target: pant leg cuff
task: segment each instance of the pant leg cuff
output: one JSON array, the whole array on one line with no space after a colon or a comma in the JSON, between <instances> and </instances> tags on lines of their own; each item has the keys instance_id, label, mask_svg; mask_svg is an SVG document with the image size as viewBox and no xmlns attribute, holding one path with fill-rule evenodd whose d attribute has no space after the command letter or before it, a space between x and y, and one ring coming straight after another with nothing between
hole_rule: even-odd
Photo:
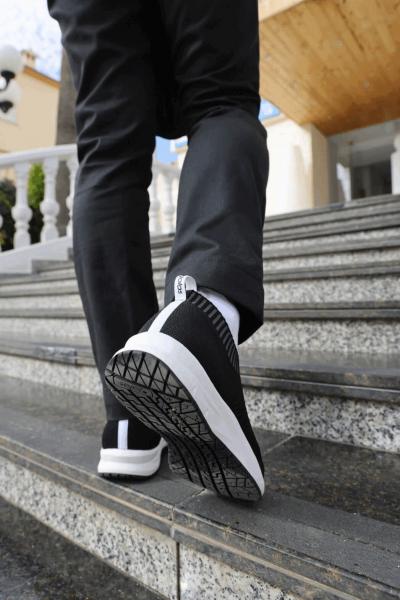
<instances>
[{"instance_id":1,"label":"pant leg cuff","mask_svg":"<svg viewBox=\"0 0 400 600\"><path fill-rule=\"evenodd\" d=\"M180 274L188 274L195 278L198 287L207 287L223 295L236 306L240 315L239 338L239 344L247 340L255 331L261 327L264 321L264 292L262 267L258 277L251 276L248 271L235 264L219 260L212 261L208 260L194 263L192 256L191 259L168 271L166 279L165 296L165 304L170 303L174 298L174 281L176 276Z\"/></svg>"}]
</instances>

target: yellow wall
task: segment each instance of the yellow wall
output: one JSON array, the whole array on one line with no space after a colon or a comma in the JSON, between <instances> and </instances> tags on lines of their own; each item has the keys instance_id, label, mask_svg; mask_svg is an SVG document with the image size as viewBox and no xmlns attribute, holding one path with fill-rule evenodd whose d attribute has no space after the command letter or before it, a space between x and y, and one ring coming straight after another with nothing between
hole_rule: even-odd
<instances>
[{"instance_id":1,"label":"yellow wall","mask_svg":"<svg viewBox=\"0 0 400 600\"><path fill-rule=\"evenodd\" d=\"M273 15L286 10L304 1L305 0L259 0L259 19L260 21Z\"/></svg>"},{"instance_id":2,"label":"yellow wall","mask_svg":"<svg viewBox=\"0 0 400 600\"><path fill-rule=\"evenodd\" d=\"M57 110L59 90L59 83L41 74L30 67L25 66L23 72L18 75L17 81L21 89L21 99L16 108L16 118L15 122L2 118L0 112L0 153L22 150L38 147L47 147L55 144L56 134Z\"/></svg>"}]
</instances>

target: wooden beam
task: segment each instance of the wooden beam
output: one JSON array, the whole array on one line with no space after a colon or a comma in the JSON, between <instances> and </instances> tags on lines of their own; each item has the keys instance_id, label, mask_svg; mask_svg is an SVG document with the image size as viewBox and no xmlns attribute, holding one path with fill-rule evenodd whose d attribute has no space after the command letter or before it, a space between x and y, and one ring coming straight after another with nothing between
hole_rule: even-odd
<instances>
[{"instance_id":1,"label":"wooden beam","mask_svg":"<svg viewBox=\"0 0 400 600\"><path fill-rule=\"evenodd\" d=\"M280 6L281 10L260 21L260 57L261 95L277 106L289 117L301 124L314 123L324 134L331 134L400 117L400 0L302 0L298 2L288 2L276 0L276 4L268 3L271 10Z\"/></svg>"},{"instance_id":2,"label":"wooden beam","mask_svg":"<svg viewBox=\"0 0 400 600\"><path fill-rule=\"evenodd\" d=\"M259 21L268 18L278 13L291 8L306 0L259 0Z\"/></svg>"}]
</instances>

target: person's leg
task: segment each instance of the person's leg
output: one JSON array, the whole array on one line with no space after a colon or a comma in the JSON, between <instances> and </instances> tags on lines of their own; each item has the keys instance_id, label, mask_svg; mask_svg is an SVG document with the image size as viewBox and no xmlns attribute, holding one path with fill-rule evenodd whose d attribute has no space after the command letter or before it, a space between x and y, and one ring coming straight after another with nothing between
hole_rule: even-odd
<instances>
[{"instance_id":1,"label":"person's leg","mask_svg":"<svg viewBox=\"0 0 400 600\"><path fill-rule=\"evenodd\" d=\"M245 340L261 325L263 318L262 243L268 161L264 128L259 122L257 0L157 0L162 8L180 108L179 125L184 124L189 137L189 148L181 176L178 204L177 229L167 276L166 307L144 326L139 334L132 336L106 367L106 382L120 400L135 415L168 440L170 466L179 475L228 497L245 500L257 500L265 490L261 452L247 414L240 377L239 359L234 337L236 329L227 323L236 306L240 314L239 340ZM232 311L226 311L228 299L233 303Z\"/></svg>"},{"instance_id":2,"label":"person's leg","mask_svg":"<svg viewBox=\"0 0 400 600\"><path fill-rule=\"evenodd\" d=\"M260 99L259 88L258 0L192 0L159 0L168 36L180 108L180 121L188 135L189 144L180 179L176 234L168 268L166 286L166 304L173 299L175 278L179 273L189 274L196 279L197 285L212 289L227 297L239 310L240 318L239 342L245 341L262 323L264 301L262 247L268 163L265 129L258 119Z\"/></svg>"},{"instance_id":3,"label":"person's leg","mask_svg":"<svg viewBox=\"0 0 400 600\"><path fill-rule=\"evenodd\" d=\"M89 328L96 363L102 379L106 363L128 336L137 332L143 324L158 308L152 275L148 223L149 198L147 189L151 180L151 163L155 140L155 86L150 43L147 29L150 15L144 12L146 0L122 0L116 5L105 0L48 0L51 16L59 21L77 92L76 118L78 137L79 169L73 213L73 234L74 258L79 288ZM129 413L104 386L104 396L108 420L126 419Z\"/></svg>"}]
</instances>

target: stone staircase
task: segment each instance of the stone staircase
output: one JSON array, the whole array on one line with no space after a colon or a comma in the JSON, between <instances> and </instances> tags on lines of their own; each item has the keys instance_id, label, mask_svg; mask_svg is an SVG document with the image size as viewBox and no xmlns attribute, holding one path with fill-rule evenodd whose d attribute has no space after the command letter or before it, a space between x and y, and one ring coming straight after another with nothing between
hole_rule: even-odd
<instances>
[{"instance_id":1,"label":"stone staircase","mask_svg":"<svg viewBox=\"0 0 400 600\"><path fill-rule=\"evenodd\" d=\"M0 430L1 494L60 533L165 597L184 600L203 598L251 599L262 598L285 600L347 598L366 600L400 598L400 350L400 196L386 196L274 217L267 221L264 233L265 324L241 349L241 371L249 412L264 453L268 491L262 502L253 508L224 501L187 482L176 480L164 463L161 474L147 482L119 484L101 480L94 474L103 419L99 385L77 288L72 261L35 261L33 274L0 276ZM152 242L154 276L161 301L172 236L156 236Z\"/></svg>"}]
</instances>

